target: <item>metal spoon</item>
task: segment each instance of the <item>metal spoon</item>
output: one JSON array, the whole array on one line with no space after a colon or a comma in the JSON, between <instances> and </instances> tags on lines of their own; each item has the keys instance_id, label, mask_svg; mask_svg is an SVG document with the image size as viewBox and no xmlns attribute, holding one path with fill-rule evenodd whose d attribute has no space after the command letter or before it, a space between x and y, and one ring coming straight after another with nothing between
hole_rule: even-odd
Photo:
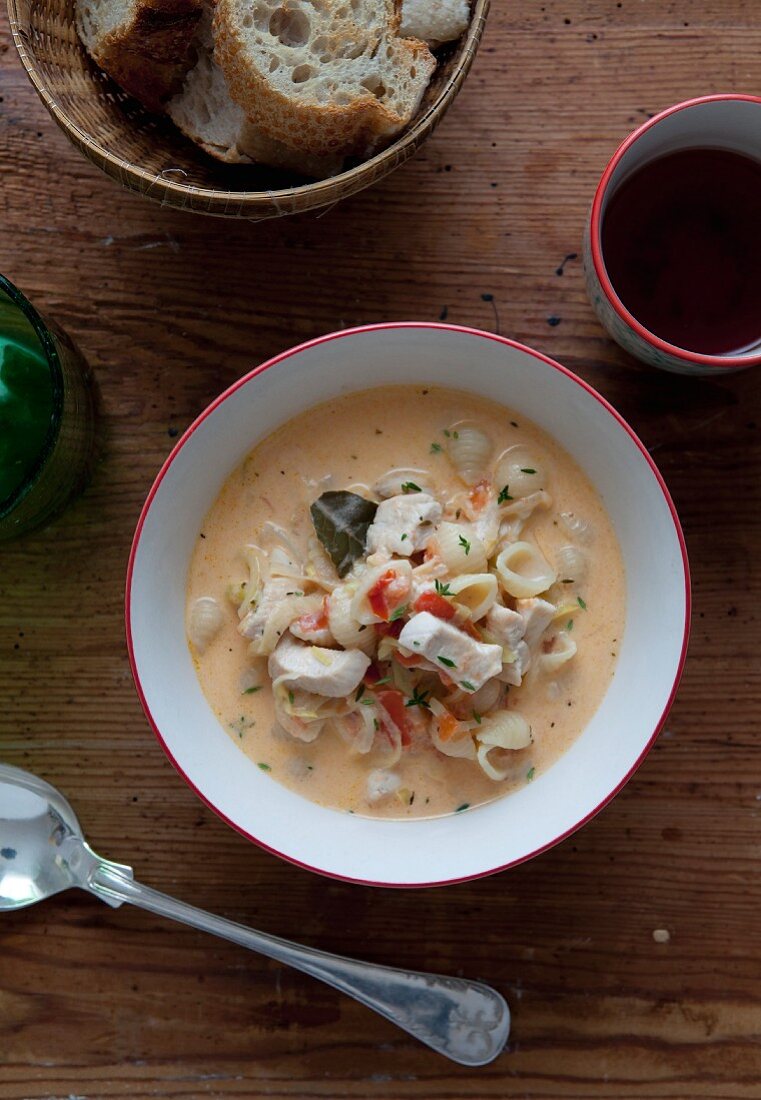
<instances>
[{"instance_id":1,"label":"metal spoon","mask_svg":"<svg viewBox=\"0 0 761 1100\"><path fill-rule=\"evenodd\" d=\"M494 1060L503 1049L509 1033L510 1011L502 996L484 983L391 968L341 957L258 932L181 902L133 880L132 868L98 857L85 841L75 813L62 795L52 786L27 771L0 764L0 911L10 911L28 906L74 886L86 890L115 908L126 902L214 934L309 974L368 1006L438 1052L465 1066L482 1066Z\"/></svg>"}]
</instances>

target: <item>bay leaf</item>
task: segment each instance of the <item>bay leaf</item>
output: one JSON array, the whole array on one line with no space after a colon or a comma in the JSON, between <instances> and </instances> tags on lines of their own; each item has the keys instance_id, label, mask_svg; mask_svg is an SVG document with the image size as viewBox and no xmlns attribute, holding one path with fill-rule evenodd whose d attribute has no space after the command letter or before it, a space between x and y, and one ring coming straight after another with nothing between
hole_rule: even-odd
<instances>
[{"instance_id":1,"label":"bay leaf","mask_svg":"<svg viewBox=\"0 0 761 1100\"><path fill-rule=\"evenodd\" d=\"M346 490L324 492L310 507L313 525L317 536L333 562L341 578L348 573L355 561L364 556L366 549L367 531L373 520L378 507L377 503Z\"/></svg>"}]
</instances>

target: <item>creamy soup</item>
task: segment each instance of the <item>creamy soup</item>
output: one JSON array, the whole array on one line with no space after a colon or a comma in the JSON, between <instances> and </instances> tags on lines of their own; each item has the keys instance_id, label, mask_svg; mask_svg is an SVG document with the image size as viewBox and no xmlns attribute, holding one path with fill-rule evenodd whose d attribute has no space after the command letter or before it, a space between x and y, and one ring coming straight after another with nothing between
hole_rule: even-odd
<instances>
[{"instance_id":1,"label":"creamy soup","mask_svg":"<svg viewBox=\"0 0 761 1100\"><path fill-rule=\"evenodd\" d=\"M625 580L619 547L608 516L590 481L556 442L521 416L491 402L451 390L413 386L376 388L320 405L286 423L257 445L225 483L200 532L189 570L187 615L189 643L202 689L224 728L249 758L273 779L319 803L356 814L400 818L443 815L478 806L536 780L580 734L600 703L613 675L625 614Z\"/></svg>"}]
</instances>

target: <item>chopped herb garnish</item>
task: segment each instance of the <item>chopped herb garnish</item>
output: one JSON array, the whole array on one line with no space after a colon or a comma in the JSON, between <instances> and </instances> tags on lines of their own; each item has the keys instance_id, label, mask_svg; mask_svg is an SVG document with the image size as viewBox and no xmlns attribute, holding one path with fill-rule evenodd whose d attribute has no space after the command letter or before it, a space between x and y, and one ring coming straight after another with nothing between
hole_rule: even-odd
<instances>
[{"instance_id":1,"label":"chopped herb garnish","mask_svg":"<svg viewBox=\"0 0 761 1100\"><path fill-rule=\"evenodd\" d=\"M377 687L386 684L390 682L391 678L390 676L387 676L381 679L380 679L375 682L374 687Z\"/></svg>"},{"instance_id":2,"label":"chopped herb garnish","mask_svg":"<svg viewBox=\"0 0 761 1100\"><path fill-rule=\"evenodd\" d=\"M400 541L404 541L408 539L408 537L407 533L403 533L400 538Z\"/></svg>"},{"instance_id":3,"label":"chopped herb garnish","mask_svg":"<svg viewBox=\"0 0 761 1100\"><path fill-rule=\"evenodd\" d=\"M430 453L439 453L443 450L440 444L436 442L431 442Z\"/></svg>"},{"instance_id":4,"label":"chopped herb garnish","mask_svg":"<svg viewBox=\"0 0 761 1100\"><path fill-rule=\"evenodd\" d=\"M458 540L460 545L464 550L466 556L470 554L471 545L470 541L461 535Z\"/></svg>"},{"instance_id":5,"label":"chopped herb garnish","mask_svg":"<svg viewBox=\"0 0 761 1100\"><path fill-rule=\"evenodd\" d=\"M471 804L467 803L463 803L456 808L454 812L457 813L461 812L469 808Z\"/></svg>"},{"instance_id":6,"label":"chopped herb garnish","mask_svg":"<svg viewBox=\"0 0 761 1100\"><path fill-rule=\"evenodd\" d=\"M566 578L561 581L562 584L567 585L572 584L574 583L573 579Z\"/></svg>"},{"instance_id":7,"label":"chopped herb garnish","mask_svg":"<svg viewBox=\"0 0 761 1100\"><path fill-rule=\"evenodd\" d=\"M257 766L258 766L260 770L267 772L271 771L271 767L269 764L262 762L258 762Z\"/></svg>"},{"instance_id":8,"label":"chopped herb garnish","mask_svg":"<svg viewBox=\"0 0 761 1100\"><path fill-rule=\"evenodd\" d=\"M421 492L422 490L418 485L411 481L406 481L408 482L402 483L401 488L403 493L416 492Z\"/></svg>"},{"instance_id":9,"label":"chopped herb garnish","mask_svg":"<svg viewBox=\"0 0 761 1100\"><path fill-rule=\"evenodd\" d=\"M501 504L514 498L509 494L509 486L506 484L500 491L498 495L497 503Z\"/></svg>"},{"instance_id":10,"label":"chopped herb garnish","mask_svg":"<svg viewBox=\"0 0 761 1100\"><path fill-rule=\"evenodd\" d=\"M416 687L413 691L412 697L406 701L405 706L408 707L419 706L430 710L430 704L428 701L429 692L421 691Z\"/></svg>"},{"instance_id":11,"label":"chopped herb garnish","mask_svg":"<svg viewBox=\"0 0 761 1100\"><path fill-rule=\"evenodd\" d=\"M302 597L304 594L304 592L300 590L295 590L287 592L286 593L287 596L295 596Z\"/></svg>"},{"instance_id":12,"label":"chopped herb garnish","mask_svg":"<svg viewBox=\"0 0 761 1100\"><path fill-rule=\"evenodd\" d=\"M254 685L245 689L241 694L248 695L253 694L263 689L261 685Z\"/></svg>"},{"instance_id":13,"label":"chopped herb garnish","mask_svg":"<svg viewBox=\"0 0 761 1100\"><path fill-rule=\"evenodd\" d=\"M480 725L482 721L482 717L477 711L473 710L473 718L476 723Z\"/></svg>"},{"instance_id":14,"label":"chopped herb garnish","mask_svg":"<svg viewBox=\"0 0 761 1100\"><path fill-rule=\"evenodd\" d=\"M443 432L444 435L449 438L451 436L451 432L447 429L444 429Z\"/></svg>"},{"instance_id":15,"label":"chopped herb garnish","mask_svg":"<svg viewBox=\"0 0 761 1100\"><path fill-rule=\"evenodd\" d=\"M570 632L573 630L574 623L572 619L567 622L566 627L567 631Z\"/></svg>"},{"instance_id":16,"label":"chopped herb garnish","mask_svg":"<svg viewBox=\"0 0 761 1100\"><path fill-rule=\"evenodd\" d=\"M374 728L376 732L379 730L380 726L379 720L376 718L373 719L374 723Z\"/></svg>"},{"instance_id":17,"label":"chopped herb garnish","mask_svg":"<svg viewBox=\"0 0 761 1100\"><path fill-rule=\"evenodd\" d=\"M476 690L474 685L469 680L464 680L460 682L461 687L468 691L472 692Z\"/></svg>"},{"instance_id":18,"label":"chopped herb garnish","mask_svg":"<svg viewBox=\"0 0 761 1100\"><path fill-rule=\"evenodd\" d=\"M533 766L527 771L526 778L528 782L532 781L534 777L535 773L535 767Z\"/></svg>"},{"instance_id":19,"label":"chopped herb garnish","mask_svg":"<svg viewBox=\"0 0 761 1100\"><path fill-rule=\"evenodd\" d=\"M449 668L457 668L456 663L452 660L448 658L438 654L437 659L440 663Z\"/></svg>"},{"instance_id":20,"label":"chopped herb garnish","mask_svg":"<svg viewBox=\"0 0 761 1100\"><path fill-rule=\"evenodd\" d=\"M455 516L456 519L459 520L462 511L459 507L456 511Z\"/></svg>"},{"instance_id":21,"label":"chopped herb garnish","mask_svg":"<svg viewBox=\"0 0 761 1100\"><path fill-rule=\"evenodd\" d=\"M436 593L440 595L450 595L451 593L450 587L449 583L442 583L436 578L434 582Z\"/></svg>"},{"instance_id":22,"label":"chopped herb garnish","mask_svg":"<svg viewBox=\"0 0 761 1100\"><path fill-rule=\"evenodd\" d=\"M369 706L374 705L374 699L370 697L361 700L362 705Z\"/></svg>"},{"instance_id":23,"label":"chopped herb garnish","mask_svg":"<svg viewBox=\"0 0 761 1100\"><path fill-rule=\"evenodd\" d=\"M357 689L355 696L355 701L359 701L362 697L365 691L366 687L364 683L360 683L359 687Z\"/></svg>"},{"instance_id":24,"label":"chopped herb garnish","mask_svg":"<svg viewBox=\"0 0 761 1100\"><path fill-rule=\"evenodd\" d=\"M413 642L413 646L418 647L420 646L421 642L416 640L414 641Z\"/></svg>"},{"instance_id":25,"label":"chopped herb garnish","mask_svg":"<svg viewBox=\"0 0 761 1100\"><path fill-rule=\"evenodd\" d=\"M532 468L520 468L523 473L527 474L532 475L536 474L536 470Z\"/></svg>"},{"instance_id":26,"label":"chopped herb garnish","mask_svg":"<svg viewBox=\"0 0 761 1100\"><path fill-rule=\"evenodd\" d=\"M452 433L452 438L456 439L455 440L459 439L459 434L455 429Z\"/></svg>"},{"instance_id":27,"label":"chopped herb garnish","mask_svg":"<svg viewBox=\"0 0 761 1100\"><path fill-rule=\"evenodd\" d=\"M292 706L294 703L295 698L294 693L292 690L288 690L288 696L289 702Z\"/></svg>"},{"instance_id":28,"label":"chopped herb garnish","mask_svg":"<svg viewBox=\"0 0 761 1100\"><path fill-rule=\"evenodd\" d=\"M587 610L587 605L583 598L579 596L578 598L577 596L577 600L579 607L583 610Z\"/></svg>"},{"instance_id":29,"label":"chopped herb garnish","mask_svg":"<svg viewBox=\"0 0 761 1100\"><path fill-rule=\"evenodd\" d=\"M409 604L405 604L396 608L391 615L389 621L392 622L398 621L400 619L406 614L409 608Z\"/></svg>"}]
</instances>

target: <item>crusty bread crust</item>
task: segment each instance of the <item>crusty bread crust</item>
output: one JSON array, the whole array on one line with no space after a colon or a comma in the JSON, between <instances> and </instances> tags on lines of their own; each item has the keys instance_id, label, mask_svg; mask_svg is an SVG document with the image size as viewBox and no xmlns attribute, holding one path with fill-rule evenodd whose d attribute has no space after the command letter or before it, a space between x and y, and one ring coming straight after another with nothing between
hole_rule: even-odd
<instances>
[{"instance_id":1,"label":"crusty bread crust","mask_svg":"<svg viewBox=\"0 0 761 1100\"><path fill-rule=\"evenodd\" d=\"M193 62L193 40L202 10L202 0L138 0L131 18L94 43L91 48L92 57L116 82L151 110L160 111L169 97L178 91L187 72Z\"/></svg>"},{"instance_id":2,"label":"crusty bread crust","mask_svg":"<svg viewBox=\"0 0 761 1100\"><path fill-rule=\"evenodd\" d=\"M250 17L247 23L249 35L244 28L250 0L217 0L214 20L215 58L223 70L232 97L267 136L316 155L335 154L365 156L406 126L418 105L436 63L425 44L417 40L398 38L400 0L374 0L382 11L375 53L389 51L387 65L390 74L396 65L399 72L412 73L404 110L396 111L388 101L366 88L358 86L345 102L317 101L302 93L296 83L285 93L253 60L250 42ZM325 50L340 58L344 42L332 38ZM288 0L283 0L283 10L294 9ZM346 45L351 46L351 37L347 34Z\"/></svg>"},{"instance_id":3,"label":"crusty bread crust","mask_svg":"<svg viewBox=\"0 0 761 1100\"><path fill-rule=\"evenodd\" d=\"M213 42L210 12L204 11L195 42L196 63L186 75L182 90L168 101L165 111L182 132L217 160L231 164L260 163L315 178L324 178L336 174L342 169L342 157L315 157L263 135L256 125L247 119L242 109L231 100L222 71L213 60Z\"/></svg>"}]
</instances>

